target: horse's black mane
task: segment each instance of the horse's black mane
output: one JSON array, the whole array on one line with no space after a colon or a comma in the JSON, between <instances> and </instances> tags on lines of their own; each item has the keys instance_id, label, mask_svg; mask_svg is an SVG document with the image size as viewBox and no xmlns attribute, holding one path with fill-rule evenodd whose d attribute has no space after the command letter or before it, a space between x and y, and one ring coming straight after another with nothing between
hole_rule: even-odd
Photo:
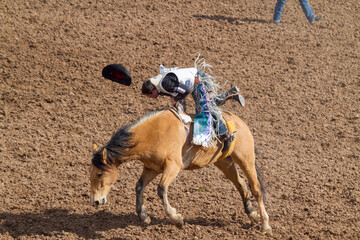
<instances>
[{"instance_id":1,"label":"horse's black mane","mask_svg":"<svg viewBox=\"0 0 360 240\"><path fill-rule=\"evenodd\" d=\"M114 133L109 142L97 151L94 154L92 160L92 164L96 167L104 171L108 169L107 165L111 165L115 164L115 160L120 158L126 154L121 150L128 148L131 148L135 146L132 142L131 138L133 133L128 130L130 130L130 126L124 126ZM107 160L106 158L107 163L104 163L102 160L103 149L107 149Z\"/></svg>"},{"instance_id":2,"label":"horse's black mane","mask_svg":"<svg viewBox=\"0 0 360 240\"><path fill-rule=\"evenodd\" d=\"M108 165L112 165L115 164L116 159L120 159L122 156L126 155L123 151L124 149L133 147L136 145L132 141L132 135L133 133L129 130L137 124L155 115L160 112L166 109L156 110L145 115L138 121L130 125L122 127L114 133L109 142L102 147L94 153L92 160L92 164L96 167L104 171L108 170ZM106 164L102 160L103 149L107 149L107 155Z\"/></svg>"}]
</instances>

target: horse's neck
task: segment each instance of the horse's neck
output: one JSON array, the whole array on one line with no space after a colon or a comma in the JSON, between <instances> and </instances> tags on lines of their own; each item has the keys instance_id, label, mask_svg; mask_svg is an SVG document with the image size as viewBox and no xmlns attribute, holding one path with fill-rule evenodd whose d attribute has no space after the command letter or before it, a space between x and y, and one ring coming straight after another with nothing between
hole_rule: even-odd
<instances>
[{"instance_id":1,"label":"horse's neck","mask_svg":"<svg viewBox=\"0 0 360 240\"><path fill-rule=\"evenodd\" d=\"M135 147L128 150L129 156L123 158L127 160L132 160L141 157L151 151L155 151L153 148L159 147L162 148L161 150L167 149L169 144L173 144L176 143L180 144L179 146L183 145L186 138L186 132L182 122L175 115L169 111L163 111L158 114L149 118L142 122L136 125L129 131L133 133L132 139L134 140Z\"/></svg>"}]
</instances>

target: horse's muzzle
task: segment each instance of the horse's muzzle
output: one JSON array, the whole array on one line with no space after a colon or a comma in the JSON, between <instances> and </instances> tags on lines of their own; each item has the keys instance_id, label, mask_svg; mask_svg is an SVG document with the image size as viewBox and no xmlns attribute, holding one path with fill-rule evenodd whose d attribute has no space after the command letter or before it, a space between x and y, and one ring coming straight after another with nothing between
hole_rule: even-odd
<instances>
[{"instance_id":1,"label":"horse's muzzle","mask_svg":"<svg viewBox=\"0 0 360 240\"><path fill-rule=\"evenodd\" d=\"M97 206L106 204L107 201L106 197L103 197L100 201L98 200L94 201L93 205Z\"/></svg>"},{"instance_id":2,"label":"horse's muzzle","mask_svg":"<svg viewBox=\"0 0 360 240\"><path fill-rule=\"evenodd\" d=\"M93 206L97 206L106 204L107 202L107 200L106 196L102 197L97 197L93 195L95 194L91 193L91 196L90 201Z\"/></svg>"}]
</instances>

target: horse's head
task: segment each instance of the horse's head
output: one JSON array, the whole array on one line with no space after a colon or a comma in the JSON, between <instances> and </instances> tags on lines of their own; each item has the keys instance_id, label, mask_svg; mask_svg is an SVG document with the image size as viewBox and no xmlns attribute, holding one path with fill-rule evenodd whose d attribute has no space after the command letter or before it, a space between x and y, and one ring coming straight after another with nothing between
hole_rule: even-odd
<instances>
[{"instance_id":1,"label":"horse's head","mask_svg":"<svg viewBox=\"0 0 360 240\"><path fill-rule=\"evenodd\" d=\"M94 153L91 165L90 171L91 193L91 204L96 206L105 204L107 201L107 196L113 183L117 180L117 168L115 164L111 164L111 161L108 161L108 156L106 147L99 149L94 143L93 147Z\"/></svg>"}]
</instances>

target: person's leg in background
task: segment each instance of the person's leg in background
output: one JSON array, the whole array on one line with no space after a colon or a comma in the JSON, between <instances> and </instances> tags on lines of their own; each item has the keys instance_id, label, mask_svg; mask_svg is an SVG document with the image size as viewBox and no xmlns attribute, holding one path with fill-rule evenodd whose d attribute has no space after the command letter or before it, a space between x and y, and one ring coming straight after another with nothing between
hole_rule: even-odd
<instances>
[{"instance_id":1,"label":"person's leg in background","mask_svg":"<svg viewBox=\"0 0 360 240\"><path fill-rule=\"evenodd\" d=\"M275 7L273 18L273 23L279 26L280 25L281 13L282 15L283 8L286 2L286 0L277 0Z\"/></svg>"},{"instance_id":2,"label":"person's leg in background","mask_svg":"<svg viewBox=\"0 0 360 240\"><path fill-rule=\"evenodd\" d=\"M308 20L309 21L310 21L315 17L311 8L307 0L299 0L299 2L303 11L305 15Z\"/></svg>"},{"instance_id":3,"label":"person's leg in background","mask_svg":"<svg viewBox=\"0 0 360 240\"><path fill-rule=\"evenodd\" d=\"M315 16L307 0L299 0L299 2L304 13L308 21L312 24L313 24L317 21L323 18L321 17L323 16Z\"/></svg>"}]
</instances>

